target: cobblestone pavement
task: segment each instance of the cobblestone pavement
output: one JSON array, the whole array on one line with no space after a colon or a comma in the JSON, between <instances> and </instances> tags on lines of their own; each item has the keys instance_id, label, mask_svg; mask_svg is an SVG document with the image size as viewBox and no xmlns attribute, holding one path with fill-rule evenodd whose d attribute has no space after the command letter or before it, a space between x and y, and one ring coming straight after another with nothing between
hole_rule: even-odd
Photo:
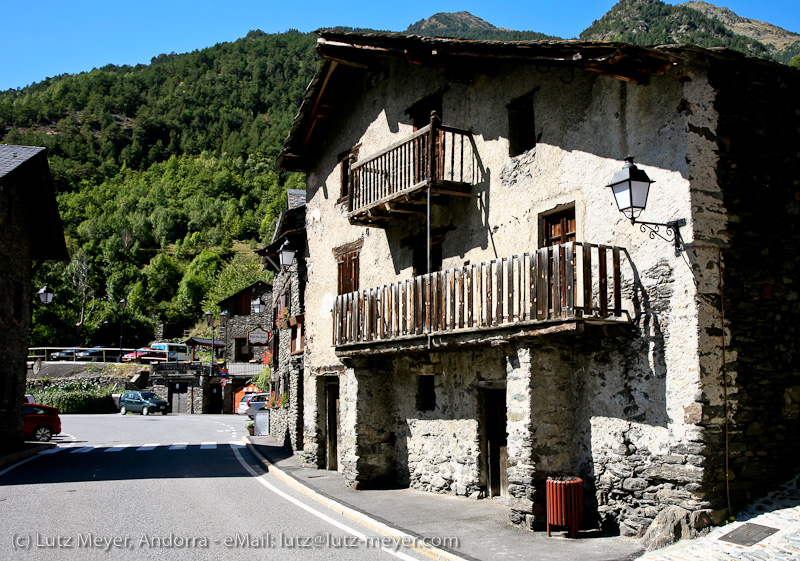
<instances>
[{"instance_id":1,"label":"cobblestone pavement","mask_svg":"<svg viewBox=\"0 0 800 561\"><path fill-rule=\"evenodd\" d=\"M708 535L694 540L684 540L671 546L644 554L638 561L692 561L696 560L709 561L800 561L800 475L793 480L785 484L781 488L739 513L735 522L712 530ZM777 529L777 532L751 546L744 546L720 540L721 537L745 524L750 523Z\"/></svg>"}]
</instances>

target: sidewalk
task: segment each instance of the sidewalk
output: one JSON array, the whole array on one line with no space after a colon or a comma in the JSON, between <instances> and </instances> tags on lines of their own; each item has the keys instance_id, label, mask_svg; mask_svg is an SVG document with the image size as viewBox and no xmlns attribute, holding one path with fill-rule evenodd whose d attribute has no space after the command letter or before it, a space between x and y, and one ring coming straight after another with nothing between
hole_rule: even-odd
<instances>
[{"instance_id":1,"label":"sidewalk","mask_svg":"<svg viewBox=\"0 0 800 561\"><path fill-rule=\"evenodd\" d=\"M529 532L510 525L507 508L491 500L472 500L462 497L433 494L410 489L355 491L347 486L343 476L338 472L300 467L298 457L290 454L269 436L247 437L252 450L266 460L270 472L297 489L350 518L384 535L399 539L404 535L409 536L403 543L410 543L415 538L428 538L427 543L453 538L458 545L430 547L418 540L416 549L438 559L463 559L492 561L509 560L565 561L569 560L594 561L633 560L644 553L639 541L621 537L609 537L596 532L581 532L578 539L569 539L564 531L552 532L550 539L545 532Z\"/></svg>"}]
</instances>

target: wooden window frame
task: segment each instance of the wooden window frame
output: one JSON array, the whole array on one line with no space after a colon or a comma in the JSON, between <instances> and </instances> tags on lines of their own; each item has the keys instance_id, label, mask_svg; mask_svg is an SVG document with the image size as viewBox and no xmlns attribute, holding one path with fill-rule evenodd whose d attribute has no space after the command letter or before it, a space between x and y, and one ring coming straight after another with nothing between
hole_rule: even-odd
<instances>
[{"instance_id":1,"label":"wooden window frame","mask_svg":"<svg viewBox=\"0 0 800 561\"><path fill-rule=\"evenodd\" d=\"M360 252L363 245L363 237L355 242L333 249L333 254L337 261L337 294L342 295L359 290L360 264Z\"/></svg>"},{"instance_id":2,"label":"wooden window frame","mask_svg":"<svg viewBox=\"0 0 800 561\"><path fill-rule=\"evenodd\" d=\"M339 166L340 170L340 185L339 196L336 202L338 204L348 201L350 189L350 175L351 157L353 162L357 161L360 145L356 145L356 146L338 155Z\"/></svg>"}]
</instances>

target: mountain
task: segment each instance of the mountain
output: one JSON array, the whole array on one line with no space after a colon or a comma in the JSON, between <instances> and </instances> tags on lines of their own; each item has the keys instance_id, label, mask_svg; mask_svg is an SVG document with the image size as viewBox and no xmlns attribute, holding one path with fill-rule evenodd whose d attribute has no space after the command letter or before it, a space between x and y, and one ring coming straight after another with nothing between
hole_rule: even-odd
<instances>
[{"instance_id":1,"label":"mountain","mask_svg":"<svg viewBox=\"0 0 800 561\"><path fill-rule=\"evenodd\" d=\"M701 1L690 1L681 5L701 12L704 15L718 21L733 33L751 38L767 46L771 54L779 61L785 62L800 53L800 34L782 28L768 23L743 17L724 7L720 7Z\"/></svg>"},{"instance_id":2,"label":"mountain","mask_svg":"<svg viewBox=\"0 0 800 561\"><path fill-rule=\"evenodd\" d=\"M506 41L521 40L546 40L559 38L532 31L518 31L497 27L468 12L463 11L454 13L437 13L429 18L421 20L411 25L406 29L405 33L417 35L461 38L475 40L502 40Z\"/></svg>"},{"instance_id":3,"label":"mountain","mask_svg":"<svg viewBox=\"0 0 800 561\"><path fill-rule=\"evenodd\" d=\"M769 47L753 38L731 32L722 22L686 5L670 6L659 0L621 0L606 14L581 33L579 39L593 41L619 41L642 45L679 44L692 44L708 48L715 47L724 47L742 52L752 56L771 58Z\"/></svg>"}]
</instances>

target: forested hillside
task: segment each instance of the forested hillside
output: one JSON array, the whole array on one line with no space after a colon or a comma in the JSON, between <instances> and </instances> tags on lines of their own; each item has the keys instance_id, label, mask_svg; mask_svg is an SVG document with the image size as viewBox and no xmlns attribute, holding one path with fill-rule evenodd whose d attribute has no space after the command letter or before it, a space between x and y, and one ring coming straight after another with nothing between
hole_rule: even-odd
<instances>
[{"instance_id":1,"label":"forested hillside","mask_svg":"<svg viewBox=\"0 0 800 561\"><path fill-rule=\"evenodd\" d=\"M302 176L275 173L273 163L317 64L313 35L290 32L273 36L255 30L240 40L185 54L156 56L149 65L104 67L90 72L47 79L22 90L0 92L0 138L3 143L47 146L72 260L71 264L48 264L40 270L37 286L47 283L57 292L52 307L35 309L33 344L102 344L118 340L119 299L129 299L125 313L131 344L148 343L156 325L168 321L179 330L192 326L202 315L201 302L227 281L218 275L234 255L234 245L246 253L271 235L272 225L285 204L285 188L304 188ZM237 290L242 283L262 277L254 263L236 262L246 271L228 290ZM192 260L203 254L207 266L200 272Z\"/></svg>"}]
</instances>

